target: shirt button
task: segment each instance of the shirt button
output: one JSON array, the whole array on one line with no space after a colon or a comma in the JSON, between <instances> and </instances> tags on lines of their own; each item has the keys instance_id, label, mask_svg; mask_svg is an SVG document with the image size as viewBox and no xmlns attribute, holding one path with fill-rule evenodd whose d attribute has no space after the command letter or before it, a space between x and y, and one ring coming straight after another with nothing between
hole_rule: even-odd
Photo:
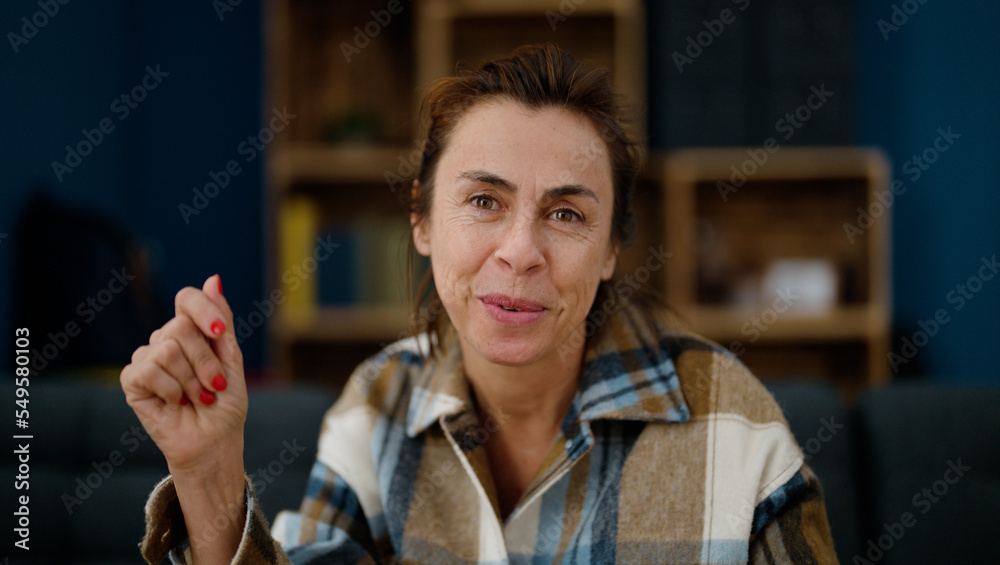
<instances>
[{"instance_id":1,"label":"shirt button","mask_svg":"<svg viewBox=\"0 0 1000 565\"><path fill-rule=\"evenodd\" d=\"M572 440L567 440L565 444L566 449L569 450L572 448L573 442Z\"/></svg>"}]
</instances>

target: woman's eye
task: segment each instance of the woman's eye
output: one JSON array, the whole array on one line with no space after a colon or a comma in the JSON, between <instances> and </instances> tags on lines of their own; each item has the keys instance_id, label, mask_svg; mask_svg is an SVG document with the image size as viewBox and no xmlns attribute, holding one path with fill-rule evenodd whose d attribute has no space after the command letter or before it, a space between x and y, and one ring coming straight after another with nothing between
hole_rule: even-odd
<instances>
[{"instance_id":1,"label":"woman's eye","mask_svg":"<svg viewBox=\"0 0 1000 565\"><path fill-rule=\"evenodd\" d=\"M550 217L558 221L567 222L582 220L581 216L577 213L571 210L565 209L561 209L553 212Z\"/></svg>"},{"instance_id":2,"label":"woman's eye","mask_svg":"<svg viewBox=\"0 0 1000 565\"><path fill-rule=\"evenodd\" d=\"M495 201L493 199L486 196L474 196L473 199L473 203L477 208L487 210L493 209Z\"/></svg>"}]
</instances>

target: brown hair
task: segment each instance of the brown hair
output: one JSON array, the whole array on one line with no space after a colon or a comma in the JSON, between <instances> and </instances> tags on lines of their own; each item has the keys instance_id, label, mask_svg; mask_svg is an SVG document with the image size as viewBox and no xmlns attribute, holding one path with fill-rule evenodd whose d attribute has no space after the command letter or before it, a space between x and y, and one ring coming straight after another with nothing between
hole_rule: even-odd
<instances>
[{"instance_id":1,"label":"brown hair","mask_svg":"<svg viewBox=\"0 0 1000 565\"><path fill-rule=\"evenodd\" d=\"M420 168L411 191L403 191L409 211L416 215L418 222L426 220L430 212L437 166L459 121L472 106L487 99L503 99L513 101L533 110L549 107L565 108L590 120L604 142L610 159L614 196L611 240L622 249L634 240L636 225L632 210L632 197L640 159L639 148L624 129L624 110L619 96L612 91L607 79L609 71L575 59L568 53L550 43L545 45L523 46L507 57L484 62L478 69L439 80L431 88L423 102L422 111L428 122L428 133L424 143ZM411 329L415 335L424 332L430 333L432 346L441 339L447 315L434 288L432 271L428 268L417 290L411 320ZM601 281L591 311L613 295L613 281ZM412 235L408 279L413 282ZM599 332L588 332L588 339L594 338Z\"/></svg>"}]
</instances>

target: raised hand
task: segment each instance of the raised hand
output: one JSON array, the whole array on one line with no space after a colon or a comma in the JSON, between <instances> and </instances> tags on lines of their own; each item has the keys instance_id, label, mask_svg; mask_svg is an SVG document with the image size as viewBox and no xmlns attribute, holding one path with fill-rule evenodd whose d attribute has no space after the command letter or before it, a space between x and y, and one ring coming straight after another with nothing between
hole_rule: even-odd
<instances>
[{"instance_id":1,"label":"raised hand","mask_svg":"<svg viewBox=\"0 0 1000 565\"><path fill-rule=\"evenodd\" d=\"M233 332L233 315L223 294L220 276L214 275L205 281L201 289L186 287L177 293L175 299L175 317L151 335L149 344L136 350L131 363L122 370L120 381L128 403L166 458L184 514L194 555L198 562L227 562L224 555L233 556L242 530L244 476L243 471L243 430L247 409L247 396L242 355Z\"/></svg>"}]
</instances>

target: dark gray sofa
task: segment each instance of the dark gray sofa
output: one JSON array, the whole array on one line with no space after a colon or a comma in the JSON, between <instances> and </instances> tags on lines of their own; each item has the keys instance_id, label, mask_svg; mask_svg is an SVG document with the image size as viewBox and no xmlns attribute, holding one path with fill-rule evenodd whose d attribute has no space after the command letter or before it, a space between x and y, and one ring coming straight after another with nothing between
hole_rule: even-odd
<instances>
[{"instance_id":1,"label":"dark gray sofa","mask_svg":"<svg viewBox=\"0 0 1000 565\"><path fill-rule=\"evenodd\" d=\"M151 439L143 433L120 388L35 378L30 386L30 468L29 491L17 491L11 486L17 467L13 452L16 447L10 433L5 435L1 467L5 487L0 489L0 505L4 510L0 519L0 561L9 556L10 565L29 563L114 565L144 563L137 549L144 529L143 506L152 487L167 474L166 462ZM271 520L280 509L298 507L315 456L320 422L325 411L332 405L332 397L320 389L299 388L251 393L246 428L244 467L254 480L264 511ZM30 552L13 547L15 495L29 492ZM0 390L10 409L10 420L14 420L14 388L10 379L4 379Z\"/></svg>"},{"instance_id":2,"label":"dark gray sofa","mask_svg":"<svg viewBox=\"0 0 1000 565\"><path fill-rule=\"evenodd\" d=\"M769 384L815 471L823 481L828 513L842 563L1000 563L1000 389L970 389L921 384L896 384L864 396L856 407L846 408L833 388L819 384ZM143 506L150 489L166 474L165 462L152 441L145 436L119 388L35 378L30 387L30 491L17 491L12 487L18 464L12 432L6 435L0 466L6 486L0 490L3 512L0 521L0 560L7 556L9 563L82 563L95 564L142 563L136 547L143 531ZM300 388L252 393L246 429L245 465L257 485L264 510L271 520L280 509L298 507L314 457L320 420L334 400L323 390ZM30 552L13 547L16 495L29 493ZM5 378L0 388L13 416L14 386ZM949 463L966 468L960 477Z\"/></svg>"},{"instance_id":3,"label":"dark gray sofa","mask_svg":"<svg viewBox=\"0 0 1000 565\"><path fill-rule=\"evenodd\" d=\"M840 561L845 564L1000 563L1000 388L962 388L912 382L894 384L864 395L855 407L847 409L831 387L813 384L769 384L810 464L823 482L827 509ZM969 467L959 476L954 467Z\"/></svg>"}]
</instances>

